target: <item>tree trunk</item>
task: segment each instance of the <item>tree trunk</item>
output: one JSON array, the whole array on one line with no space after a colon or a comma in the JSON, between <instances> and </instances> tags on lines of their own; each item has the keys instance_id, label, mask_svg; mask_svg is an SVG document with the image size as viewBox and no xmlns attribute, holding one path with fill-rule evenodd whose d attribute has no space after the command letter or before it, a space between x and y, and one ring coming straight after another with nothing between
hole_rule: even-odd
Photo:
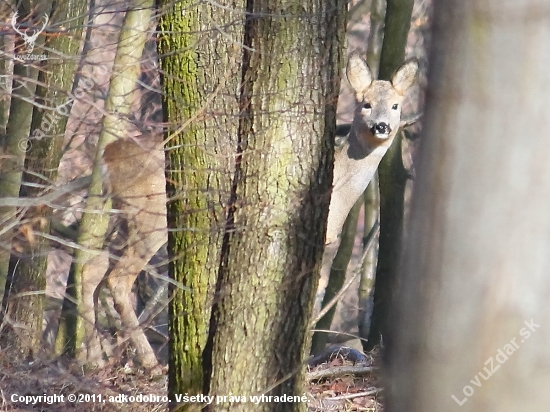
<instances>
[{"instance_id":1,"label":"tree trunk","mask_svg":"<svg viewBox=\"0 0 550 412\"><path fill-rule=\"evenodd\" d=\"M36 92L39 103L52 108L48 110L34 108L30 137L28 142L22 188L20 193L21 197L34 197L42 195L47 187L55 181L61 156L65 129L71 105L69 95L73 85L75 69L75 57L79 50L79 36L61 36L51 38L46 45L51 49L39 75L39 85ZM38 348L42 336L44 295L46 283L45 277L48 253L50 249L49 242L41 233L49 234L52 209L44 205L25 209L22 222L30 231L25 231L27 236L18 235L19 254L11 256L9 272L10 276L9 293L7 304L11 319L25 332L6 331L5 336L13 347L20 348L25 352ZM74 18L73 24L77 27L81 27L87 4L85 0L74 0L60 3L52 15L63 19ZM28 294L22 298L16 295L24 292L41 292ZM61 61L53 57L64 56Z\"/></svg>"},{"instance_id":2,"label":"tree trunk","mask_svg":"<svg viewBox=\"0 0 550 412\"><path fill-rule=\"evenodd\" d=\"M205 352L207 380L204 384L210 395L222 396L232 394L246 397L265 394L272 396L303 396L301 362L305 357L309 341L308 329L321 261L329 199L335 127L335 116L345 15L345 2L293 1L282 7L278 1L248 1L245 29L241 100L241 114L234 180L229 207L228 226L222 249L221 263L207 348ZM209 410L305 411L306 403L262 402L253 407L251 403L237 403L227 396Z\"/></svg>"},{"instance_id":3,"label":"tree trunk","mask_svg":"<svg viewBox=\"0 0 550 412\"><path fill-rule=\"evenodd\" d=\"M44 289L44 278L40 279L40 275L32 274L25 278L15 278L10 270L10 254L12 247L12 238L19 228L23 229L17 207L0 207L0 219L3 223L0 235L0 278L6 281L2 287L3 291L2 310L0 317L0 322L6 322L10 327L6 329L2 335L3 345L13 345L20 350L23 356L31 355L33 348L37 343L37 328L41 328L42 306L33 296L26 293ZM6 128L6 134L0 143L3 160L0 165L0 197L15 198L19 196L23 170L30 132L35 94L38 69L35 62L31 64L17 61L14 64L12 97ZM23 47L21 36L17 36L15 47L15 53L20 54ZM37 11L49 15L52 3L48 2ZM37 50L43 46L43 39L38 39L36 43ZM29 327L13 328L19 321Z\"/></svg>"},{"instance_id":4,"label":"tree trunk","mask_svg":"<svg viewBox=\"0 0 550 412\"><path fill-rule=\"evenodd\" d=\"M131 91L135 90L141 67L140 60L144 47L152 13L153 0L135 0L129 7L123 22L114 63L105 109L106 115L103 120L93 167L86 205L80 224L77 243L82 247L75 250L74 259L71 266L67 294L69 298L65 299L64 310L72 307L71 300L76 302L76 311L67 310L65 315L67 326L60 325L68 331L61 334L59 340L66 339L64 346L69 353L76 353L82 362L87 362L90 367L102 366L101 351L98 339L92 330L95 326L93 294L104 276L106 255L102 250L108 226L110 204L103 195L103 153L106 146L118 138L126 137L129 129L128 116L132 108L133 96Z\"/></svg>"},{"instance_id":5,"label":"tree trunk","mask_svg":"<svg viewBox=\"0 0 550 412\"><path fill-rule=\"evenodd\" d=\"M550 24L547 3L535 0L504 2L493 0L458 1L441 0L436 4L427 107L408 233L402 266L403 276L399 289L400 305L394 332L389 342L391 393L388 411L544 411L550 404L550 351L550 308L548 304L550 285L550 164L548 160L550 119L545 113L550 102Z\"/></svg>"},{"instance_id":6,"label":"tree trunk","mask_svg":"<svg viewBox=\"0 0 550 412\"><path fill-rule=\"evenodd\" d=\"M1 93L0 102L0 139L4 140L6 133L6 127L8 119L9 109L9 97L11 94L11 81L10 76L13 69L12 65L9 59L0 59L0 89ZM8 54L12 46L12 41L8 36L4 35L0 37L0 49L4 54ZM3 2L0 5L0 15L7 16L12 12L10 4ZM0 295L2 297L7 273L0 268Z\"/></svg>"},{"instance_id":7,"label":"tree trunk","mask_svg":"<svg viewBox=\"0 0 550 412\"><path fill-rule=\"evenodd\" d=\"M378 238L376 244L368 252L363 265L358 292L358 330L362 346L365 352L370 348L368 342L374 302L375 278L378 259ZM378 78L380 59L384 42L385 17L387 4L386 0L373 0L371 4L370 29L368 41L367 63L374 77ZM367 245L366 239L371 230L379 220L380 211L380 195L378 171L373 177L363 196L364 208L363 248Z\"/></svg>"},{"instance_id":8,"label":"tree trunk","mask_svg":"<svg viewBox=\"0 0 550 412\"><path fill-rule=\"evenodd\" d=\"M404 212L404 192L408 175L403 165L401 143L402 133L399 134L381 162L378 170L380 191L380 224L379 253L374 296L374 304L371 325L368 342L366 349L371 349L381 342L382 335L386 332L392 297L392 289L396 281L401 241ZM414 0L387 0L384 35L379 71L379 80L390 80L392 75L403 62L407 37L409 30Z\"/></svg>"},{"instance_id":9,"label":"tree trunk","mask_svg":"<svg viewBox=\"0 0 550 412\"><path fill-rule=\"evenodd\" d=\"M170 286L171 301L169 309L170 350L169 393L172 400L175 394L197 394L202 392L203 386L202 354L206 343L214 285L219 266L219 252L224 229L226 213L224 207L229 200L231 172L235 154L239 114L239 94L242 51L240 46L243 34L242 15L235 11L244 10L244 4L235 3L231 10L218 7L206 2L185 1L175 3L166 0L163 5L169 7L161 17L159 45L160 66L162 70L165 114L171 131L181 125L167 143L168 218L169 234L168 248L170 256L174 256L169 265L169 275L179 286Z\"/></svg>"},{"instance_id":10,"label":"tree trunk","mask_svg":"<svg viewBox=\"0 0 550 412\"><path fill-rule=\"evenodd\" d=\"M358 292L358 329L362 347L365 352L369 349L368 338L370 331L374 301L375 279L378 255L378 238L367 254L362 269ZM378 184L378 174L375 174L364 194L364 226L363 247L367 246L367 238L372 229L379 221L380 196Z\"/></svg>"}]
</instances>

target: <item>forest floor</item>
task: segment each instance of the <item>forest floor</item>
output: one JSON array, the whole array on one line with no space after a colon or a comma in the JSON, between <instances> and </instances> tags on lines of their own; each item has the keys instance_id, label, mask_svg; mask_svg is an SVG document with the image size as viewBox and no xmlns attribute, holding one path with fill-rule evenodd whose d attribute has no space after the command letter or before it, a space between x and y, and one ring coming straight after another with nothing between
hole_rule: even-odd
<instances>
[{"instance_id":1,"label":"forest floor","mask_svg":"<svg viewBox=\"0 0 550 412\"><path fill-rule=\"evenodd\" d=\"M360 411L383 412L383 405L382 390L377 367L381 362L377 350L366 355L367 361L354 363L339 356L334 356L328 361L307 372L306 376L308 383L309 411L321 412L328 411Z\"/></svg>"},{"instance_id":2,"label":"forest floor","mask_svg":"<svg viewBox=\"0 0 550 412\"><path fill-rule=\"evenodd\" d=\"M46 362L16 363L10 362L9 350L0 352L0 412L35 411L51 412L70 411L86 412L91 411L101 412L112 411L152 412L168 410L167 402L162 400L167 394L167 376L153 378L146 373L133 371L130 364L123 367L108 366L94 373L76 369L62 359ZM339 357L307 371L309 411L362 411L383 412L380 394L380 387L376 371L373 365L379 361L369 356L367 364L354 364Z\"/></svg>"}]
</instances>

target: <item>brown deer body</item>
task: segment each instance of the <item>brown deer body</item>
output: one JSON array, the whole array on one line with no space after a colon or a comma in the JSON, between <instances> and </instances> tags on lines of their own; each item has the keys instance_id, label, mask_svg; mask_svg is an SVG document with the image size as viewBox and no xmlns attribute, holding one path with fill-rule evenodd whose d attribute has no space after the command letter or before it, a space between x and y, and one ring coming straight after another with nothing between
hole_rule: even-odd
<instances>
[{"instance_id":1,"label":"brown deer body","mask_svg":"<svg viewBox=\"0 0 550 412\"><path fill-rule=\"evenodd\" d=\"M111 270L107 271L109 257L107 252L99 255L93 264L83 274L84 281L83 294L85 326L88 343L87 360L97 365L102 365L101 346L95 328L95 297L104 278L111 292L115 308L119 314L124 332L136 350L138 360L144 368L155 369L158 364L155 354L139 323L132 302L132 287L137 277L153 256L167 240L166 195L164 168L164 152L156 145L146 141L139 144L130 139L119 139L106 147L103 157L106 165L110 193L112 198L118 228L117 247L123 252L114 258Z\"/></svg>"},{"instance_id":2,"label":"brown deer body","mask_svg":"<svg viewBox=\"0 0 550 412\"><path fill-rule=\"evenodd\" d=\"M401 106L406 93L414 82L419 67L415 61L410 61L401 66L390 81L374 80L370 70L365 62L356 54L351 54L346 70L347 78L355 93L356 105L352 127L344 145L335 153L334 180L327 225L326 244L336 241L342 229L343 224L350 210L365 190L377 169L380 162L395 138L400 125L401 117Z\"/></svg>"}]
</instances>

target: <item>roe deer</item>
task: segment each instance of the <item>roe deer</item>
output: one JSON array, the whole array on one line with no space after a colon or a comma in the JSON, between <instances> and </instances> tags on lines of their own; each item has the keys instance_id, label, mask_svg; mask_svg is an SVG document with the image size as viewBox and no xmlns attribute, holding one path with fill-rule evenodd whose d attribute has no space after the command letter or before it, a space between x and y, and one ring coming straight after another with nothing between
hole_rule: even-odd
<instances>
[{"instance_id":1,"label":"roe deer","mask_svg":"<svg viewBox=\"0 0 550 412\"><path fill-rule=\"evenodd\" d=\"M117 238L122 254L114 262L112 269L106 272L109 257L106 251L100 256L83 272L83 294L85 326L88 343L87 360L100 366L102 362L101 346L95 327L95 306L94 297L101 282L105 280L111 292L115 308L120 316L122 326L130 341L136 350L138 360L145 368L160 372L155 354L140 325L132 304L131 295L132 287L137 277L153 256L167 240L166 199L163 151L147 142L139 144L130 139L119 139L106 147L103 157L106 165L110 190L117 218L120 222Z\"/></svg>"},{"instance_id":2,"label":"roe deer","mask_svg":"<svg viewBox=\"0 0 550 412\"><path fill-rule=\"evenodd\" d=\"M401 107L405 94L409 90L415 79L418 71L418 65L416 61L408 61L399 68L390 81L374 80L371 72L365 61L357 54L352 54L349 59L346 70L348 80L355 93L356 105L352 127L344 145L335 154L333 190L330 202L325 245L336 241L342 229L343 224L350 210L365 190L373 176L382 158L392 143L397 133L401 119Z\"/></svg>"}]
</instances>

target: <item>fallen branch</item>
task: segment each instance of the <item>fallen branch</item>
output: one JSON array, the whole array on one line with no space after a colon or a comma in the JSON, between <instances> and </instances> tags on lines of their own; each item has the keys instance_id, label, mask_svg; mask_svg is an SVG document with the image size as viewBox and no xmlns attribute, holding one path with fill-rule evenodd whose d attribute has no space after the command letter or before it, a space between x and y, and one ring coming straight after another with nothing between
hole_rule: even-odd
<instances>
[{"instance_id":1,"label":"fallen branch","mask_svg":"<svg viewBox=\"0 0 550 412\"><path fill-rule=\"evenodd\" d=\"M382 389L384 388L373 388L367 391L349 394L332 397L326 399L335 400L342 400L351 399L359 397L371 396L379 393L384 390Z\"/></svg>"},{"instance_id":2,"label":"fallen branch","mask_svg":"<svg viewBox=\"0 0 550 412\"><path fill-rule=\"evenodd\" d=\"M362 375L369 374L377 370L378 368L370 366L341 366L337 367L333 367L325 369L318 370L306 373L306 378L308 381L324 379L325 378L331 378L346 375Z\"/></svg>"}]
</instances>

